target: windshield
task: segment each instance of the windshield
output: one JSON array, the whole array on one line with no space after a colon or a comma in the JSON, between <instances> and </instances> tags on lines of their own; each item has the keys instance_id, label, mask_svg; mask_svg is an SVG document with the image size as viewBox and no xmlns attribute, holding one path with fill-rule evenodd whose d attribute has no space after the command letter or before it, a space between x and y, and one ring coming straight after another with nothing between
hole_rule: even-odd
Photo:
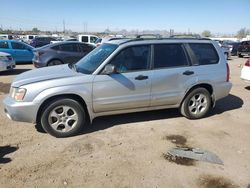
<instances>
[{"instance_id":1,"label":"windshield","mask_svg":"<svg viewBox=\"0 0 250 188\"><path fill-rule=\"evenodd\" d=\"M80 72L86 74L92 74L102 63L118 46L119 45L109 44L104 44L96 48L83 58L78 62L76 63L75 68L77 72Z\"/></svg>"}]
</instances>

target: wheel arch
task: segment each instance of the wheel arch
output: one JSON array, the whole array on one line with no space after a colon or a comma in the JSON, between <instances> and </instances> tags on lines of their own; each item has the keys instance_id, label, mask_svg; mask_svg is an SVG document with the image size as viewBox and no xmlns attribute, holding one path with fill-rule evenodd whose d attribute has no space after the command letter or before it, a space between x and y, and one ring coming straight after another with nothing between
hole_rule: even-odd
<instances>
[{"instance_id":1,"label":"wheel arch","mask_svg":"<svg viewBox=\"0 0 250 188\"><path fill-rule=\"evenodd\" d=\"M63 60L59 58L53 58L47 61L46 66L48 66L48 64L52 61L57 60L61 62L63 63L61 64L65 64Z\"/></svg>"},{"instance_id":2,"label":"wheel arch","mask_svg":"<svg viewBox=\"0 0 250 188\"><path fill-rule=\"evenodd\" d=\"M185 99L190 92L197 88L203 88L207 89L211 96L212 101L212 105L213 107L215 103L214 90L212 85L207 83L200 83L198 84L197 84L188 89L185 94L180 104L182 104Z\"/></svg>"},{"instance_id":3,"label":"wheel arch","mask_svg":"<svg viewBox=\"0 0 250 188\"><path fill-rule=\"evenodd\" d=\"M79 103L84 109L86 113L87 122L88 121L90 121L90 117L88 109L86 103L83 98L76 94L62 94L58 95L52 96L48 98L44 101L42 103L39 108L37 112L36 119L36 123L38 123L39 125L40 121L41 115L43 111L45 106L50 102L53 100L57 99L58 98L67 98L72 99L78 102L79 102Z\"/></svg>"}]
</instances>

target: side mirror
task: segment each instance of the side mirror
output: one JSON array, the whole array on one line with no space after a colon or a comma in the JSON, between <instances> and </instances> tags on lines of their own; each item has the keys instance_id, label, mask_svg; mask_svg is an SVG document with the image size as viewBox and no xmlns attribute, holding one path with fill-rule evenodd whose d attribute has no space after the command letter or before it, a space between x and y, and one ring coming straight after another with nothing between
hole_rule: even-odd
<instances>
[{"instance_id":1,"label":"side mirror","mask_svg":"<svg viewBox=\"0 0 250 188\"><path fill-rule=\"evenodd\" d=\"M106 65L103 71L103 74L105 74L109 75L113 73L116 73L116 69L114 65L109 64L107 65Z\"/></svg>"}]
</instances>

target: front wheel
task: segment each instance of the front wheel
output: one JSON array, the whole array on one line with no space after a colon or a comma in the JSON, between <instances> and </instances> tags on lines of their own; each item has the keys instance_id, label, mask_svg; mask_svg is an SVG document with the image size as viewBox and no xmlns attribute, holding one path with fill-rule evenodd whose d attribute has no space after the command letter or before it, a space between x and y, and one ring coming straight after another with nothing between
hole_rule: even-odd
<instances>
[{"instance_id":1,"label":"front wheel","mask_svg":"<svg viewBox=\"0 0 250 188\"><path fill-rule=\"evenodd\" d=\"M193 90L185 97L185 98L181 105L180 112L181 110L181 114L189 119L198 119L206 116L209 111L210 111L211 107L211 96L207 89L203 88L197 88Z\"/></svg>"},{"instance_id":2,"label":"front wheel","mask_svg":"<svg viewBox=\"0 0 250 188\"><path fill-rule=\"evenodd\" d=\"M72 99L66 98L60 98L54 100L44 107L42 112L41 119L41 124L45 131L53 136L58 137L67 137L75 135L79 133L83 127L85 123L85 112L83 107L76 101Z\"/></svg>"}]
</instances>

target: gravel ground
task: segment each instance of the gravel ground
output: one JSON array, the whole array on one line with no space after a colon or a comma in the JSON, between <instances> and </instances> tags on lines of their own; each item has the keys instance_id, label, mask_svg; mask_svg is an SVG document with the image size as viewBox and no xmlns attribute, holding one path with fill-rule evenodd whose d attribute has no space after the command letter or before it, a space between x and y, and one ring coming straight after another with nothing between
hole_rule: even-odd
<instances>
[{"instance_id":1,"label":"gravel ground","mask_svg":"<svg viewBox=\"0 0 250 188\"><path fill-rule=\"evenodd\" d=\"M233 57L228 61L231 69L231 79L233 87L229 96L219 101L209 117L198 120L189 120L181 116L178 111L174 109L101 117L94 120L93 124L80 135L74 137L61 139L55 138L40 131L32 124L11 121L4 114L2 101L0 106L0 187L88 187L116 188L143 187L169 187L173 188L178 187L250 187L250 135L250 115L250 83L243 82L240 78L240 65L245 62L246 58ZM177 146L197 147L216 153L222 160L225 165L220 165L197 161L183 160L177 164L166 157L166 151ZM18 65L15 71L0 73L0 102L8 94L10 84L16 75L33 68L33 65L28 64L24 65Z\"/></svg>"}]
</instances>

